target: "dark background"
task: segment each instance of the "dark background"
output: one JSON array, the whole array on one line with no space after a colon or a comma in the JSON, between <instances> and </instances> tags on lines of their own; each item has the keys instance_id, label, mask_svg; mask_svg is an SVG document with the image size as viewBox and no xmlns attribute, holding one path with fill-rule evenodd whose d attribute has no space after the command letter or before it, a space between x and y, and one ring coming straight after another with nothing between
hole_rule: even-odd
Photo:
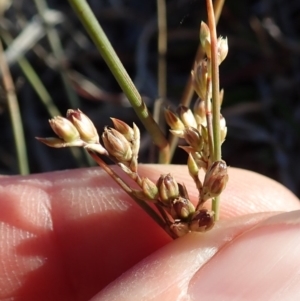
<instances>
[{"instance_id":1,"label":"dark background","mask_svg":"<svg viewBox=\"0 0 300 301\"><path fill-rule=\"evenodd\" d=\"M241 1L227 0L225 4L218 27L218 35L227 36L229 43L229 55L220 67L221 86L226 91L222 111L228 126L228 135L223 147L223 157L229 165L249 169L266 175L279 181L300 195L299 133L300 127L300 45L299 24L300 2L279 0ZM65 91L59 72L62 65L54 60L47 38L40 39L25 55L49 92L57 108L64 114L68 108L78 107L92 119L100 132L105 125L111 125L109 117L119 118L126 122L140 124L110 72L70 7L68 1L48 0L48 7L62 12L66 20L56 26L64 52L63 65L72 77L72 88L79 102L71 104ZM157 48L156 1L124 0L93 0L89 2L121 60L143 96L151 110L158 95L157 88ZM168 74L168 103L175 107L179 102L193 63L198 44L199 26L201 20L206 20L205 1L201 0L167 1L168 44L167 62ZM23 120L31 174L48 171L86 166L86 159L79 150L75 159L69 149L51 149L34 140L35 136L45 137L53 135L47 120L51 117L17 64L13 63L11 67ZM4 92L1 89L0 108L0 174L18 174L16 155L8 109ZM17 37L33 19L37 12L33 1L15 0L1 19L1 35L9 33L13 37ZM149 162L149 147L152 143L142 127L142 143L140 162ZM176 151L173 163L185 164L184 152ZM82 75L88 81L94 83L97 89L94 93L83 84Z\"/></svg>"}]
</instances>

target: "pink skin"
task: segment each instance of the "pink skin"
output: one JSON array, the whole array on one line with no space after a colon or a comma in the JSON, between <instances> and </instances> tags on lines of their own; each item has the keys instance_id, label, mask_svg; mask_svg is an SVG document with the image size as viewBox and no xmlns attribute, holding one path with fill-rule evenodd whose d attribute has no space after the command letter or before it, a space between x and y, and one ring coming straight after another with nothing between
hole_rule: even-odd
<instances>
[{"instance_id":1,"label":"pink skin","mask_svg":"<svg viewBox=\"0 0 300 301\"><path fill-rule=\"evenodd\" d=\"M210 231L204 234L191 233L173 242L100 168L92 168L20 177L1 177L0 182L0 300L36 301L103 300L140 300L279 300L300 300L300 242L299 238L300 224L299 200L285 188L271 180L251 172L229 168L230 181L223 195L221 210L221 221ZM192 200L196 201L197 194L184 166L160 166L149 165L139 167L142 173L155 181L161 173L172 172L178 182L185 182Z\"/></svg>"}]
</instances>

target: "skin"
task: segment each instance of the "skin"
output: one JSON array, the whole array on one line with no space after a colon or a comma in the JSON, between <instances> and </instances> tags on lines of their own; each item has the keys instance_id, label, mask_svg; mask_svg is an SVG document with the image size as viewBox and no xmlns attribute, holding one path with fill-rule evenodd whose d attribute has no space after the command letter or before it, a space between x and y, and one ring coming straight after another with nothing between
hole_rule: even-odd
<instances>
[{"instance_id":1,"label":"skin","mask_svg":"<svg viewBox=\"0 0 300 301\"><path fill-rule=\"evenodd\" d=\"M230 180L222 196L221 219L208 233L191 233L173 242L99 167L19 177L1 177L0 183L0 300L36 301L59 300L98 300L153 300L299 300L300 268L300 215L298 199L283 186L267 178L254 173L233 168L228 169ZM172 166L171 172L178 182L184 182L192 200L196 202L197 194L184 166ZM170 166L142 165L139 172L155 181L161 173L170 173Z\"/></svg>"}]
</instances>

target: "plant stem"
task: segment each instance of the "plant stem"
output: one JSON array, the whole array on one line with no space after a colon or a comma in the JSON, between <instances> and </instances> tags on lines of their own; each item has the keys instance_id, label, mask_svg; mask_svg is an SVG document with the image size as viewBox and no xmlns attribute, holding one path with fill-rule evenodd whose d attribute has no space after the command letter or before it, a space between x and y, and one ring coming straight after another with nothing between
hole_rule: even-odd
<instances>
[{"instance_id":1,"label":"plant stem","mask_svg":"<svg viewBox=\"0 0 300 301\"><path fill-rule=\"evenodd\" d=\"M157 9L158 31L158 95L159 97L164 99L167 95L167 67L166 63L167 43L167 22L166 5L165 0L157 0Z\"/></svg>"},{"instance_id":2,"label":"plant stem","mask_svg":"<svg viewBox=\"0 0 300 301\"><path fill-rule=\"evenodd\" d=\"M190 105L192 98L194 94L194 91L192 83L192 79L191 75L190 75L186 84L185 87L184 91L181 98L180 104L181 104L188 107ZM225 0L214 0L215 22L217 26L220 17ZM178 137L171 135L169 140L170 148L170 160L172 158L178 143ZM195 58L194 62L198 62L199 61L203 58L204 54L201 46L201 42L199 44Z\"/></svg>"},{"instance_id":3,"label":"plant stem","mask_svg":"<svg viewBox=\"0 0 300 301\"><path fill-rule=\"evenodd\" d=\"M212 162L221 160L221 151L220 128L220 116L219 87L219 69L218 62L217 43L217 39L215 19L213 7L212 0L206 0L207 5L208 21L208 25L210 30L211 44L211 69L212 91L212 103L213 125L213 132L214 150L212 156ZM215 212L214 219L217 220L219 219L219 209L220 197L217 197L212 200L212 210Z\"/></svg>"},{"instance_id":4,"label":"plant stem","mask_svg":"<svg viewBox=\"0 0 300 301\"><path fill-rule=\"evenodd\" d=\"M26 141L24 135L21 115L19 106L15 91L14 85L3 51L2 41L0 39L0 67L4 89L6 93L7 101L12 125L13 133L16 148L18 163L19 173L23 175L29 174L29 170L28 159L26 148Z\"/></svg>"},{"instance_id":5,"label":"plant stem","mask_svg":"<svg viewBox=\"0 0 300 301\"><path fill-rule=\"evenodd\" d=\"M160 158L161 162L169 162L169 146L167 141L159 127L155 122L148 110L140 95L118 57L103 30L92 11L87 2L83 0L69 0L69 2L87 31L97 48L103 58L131 104L137 115L151 136L154 143L159 147L161 154Z\"/></svg>"},{"instance_id":6,"label":"plant stem","mask_svg":"<svg viewBox=\"0 0 300 301\"><path fill-rule=\"evenodd\" d=\"M211 79L209 76L207 79L207 83L205 101L206 120L207 122L208 140L209 150L209 154L213 154L214 152L213 132L212 121L212 110L211 112L212 106L210 96L211 87L212 87L211 83ZM209 161L211 164L211 157ZM210 164L208 164L207 168L208 168ZM210 61L208 61L209 63L210 66Z\"/></svg>"}]
</instances>

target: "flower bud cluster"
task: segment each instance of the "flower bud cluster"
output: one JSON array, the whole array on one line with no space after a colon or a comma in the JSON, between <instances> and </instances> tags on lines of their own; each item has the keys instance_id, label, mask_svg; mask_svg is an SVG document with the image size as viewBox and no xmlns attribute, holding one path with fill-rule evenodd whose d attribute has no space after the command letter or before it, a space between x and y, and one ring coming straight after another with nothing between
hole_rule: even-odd
<instances>
[{"instance_id":1,"label":"flower bud cluster","mask_svg":"<svg viewBox=\"0 0 300 301\"><path fill-rule=\"evenodd\" d=\"M187 146L179 146L183 149L189 154L191 154L194 160L197 164L199 168L203 168L205 170L208 168L210 156L208 136L208 132L206 116L205 109L203 106L203 101L198 99L194 107L194 111L193 112L185 106L180 106L177 110L177 114L173 112L169 109L165 109L165 113L166 121L170 127L170 132L175 136L182 138L187 142ZM221 131L221 139L222 143L225 140L227 129L224 117L222 117L220 121Z\"/></svg>"},{"instance_id":2,"label":"flower bud cluster","mask_svg":"<svg viewBox=\"0 0 300 301\"><path fill-rule=\"evenodd\" d=\"M214 146L214 141L212 135L212 126L213 118L211 113L212 103L211 62L211 43L210 30L206 24L202 22L200 28L200 41L205 57L195 64L191 74L193 87L198 96L194 106L193 111L186 107L180 106L175 113L168 109L165 110L165 115L166 121L170 127L170 132L175 136L184 139L187 145L181 146L188 154L187 164L190 175L194 181L199 192L199 202L194 210L182 200L189 199L180 195L171 202L171 215L176 222L172 225L172 231L180 236L189 231L205 231L212 227L213 223L213 214L202 207L207 200L219 196L224 189L228 180L227 166L224 160L212 161L212 154ZM217 61L219 66L228 54L228 40L221 37L217 41ZM225 140L227 132L226 122L224 117L220 114L220 143L222 144ZM199 177L199 171L202 167L205 172L205 176L202 183ZM222 89L219 93L219 101L221 106L224 94Z\"/></svg>"},{"instance_id":3,"label":"flower bud cluster","mask_svg":"<svg viewBox=\"0 0 300 301\"><path fill-rule=\"evenodd\" d=\"M157 182L158 196L158 205L169 214L170 218L171 216L170 228L175 235L179 237L184 235L189 232L193 231L198 232L204 232L208 230L212 227L214 223L213 214L206 209L195 210L195 206L191 202L188 195L187 191L184 185L177 183L173 176L170 174L165 175L161 175Z\"/></svg>"},{"instance_id":4,"label":"flower bud cluster","mask_svg":"<svg viewBox=\"0 0 300 301\"><path fill-rule=\"evenodd\" d=\"M203 49L208 59L211 59L211 44L210 31L207 25L203 22L201 22L200 29L200 42ZM227 38L219 37L217 41L218 62L220 65L222 62L226 57L228 53L228 43Z\"/></svg>"},{"instance_id":5,"label":"flower bud cluster","mask_svg":"<svg viewBox=\"0 0 300 301\"><path fill-rule=\"evenodd\" d=\"M140 143L140 132L134 123L132 128L122 121L114 118L112 120L114 127L106 127L101 135L104 146L100 144L98 134L95 127L90 119L79 110L67 110L66 118L62 117L55 117L49 120L50 126L58 137L48 138L37 138L42 142L53 147L61 147L78 146L108 156L116 163L137 183L140 188L139 190L131 188L131 195L142 201L148 201L156 204L170 229L177 237L185 234L191 231L203 232L211 228L214 222L213 214L206 209L195 207L190 200L186 189L184 185L178 183L171 174L161 175L156 183L147 178L140 178L137 171L138 159L138 154ZM180 107L177 114L169 112L169 122L174 122L174 128L179 131L190 145L189 147L196 153L202 151L204 146L207 135L203 135L203 129L199 132L196 128L200 128L197 123L195 116L190 110L184 107ZM224 165L215 165L210 168L204 181L204 188L200 182L197 187L202 191L203 198L206 199L217 194L221 190L222 180L218 175L217 169L224 173ZM195 179L198 177L199 167L193 155L193 151L189 153L188 165L191 176Z\"/></svg>"},{"instance_id":6,"label":"flower bud cluster","mask_svg":"<svg viewBox=\"0 0 300 301\"><path fill-rule=\"evenodd\" d=\"M118 119L112 118L114 128L105 128L101 137L104 145L109 154L112 158L123 170L125 172L129 174L137 172L138 160L138 153L140 145L140 132L137 126L134 123L132 128L124 122Z\"/></svg>"},{"instance_id":7,"label":"flower bud cluster","mask_svg":"<svg viewBox=\"0 0 300 301\"><path fill-rule=\"evenodd\" d=\"M92 121L83 113L79 109L75 110L67 110L66 118L59 116L53 118L49 120L49 124L54 132L58 137L53 137L43 138L37 137L38 140L51 147L57 148L78 146L76 147L83 147L96 152L103 155L107 155L108 154L104 147L99 143L99 137L96 129Z\"/></svg>"}]
</instances>

